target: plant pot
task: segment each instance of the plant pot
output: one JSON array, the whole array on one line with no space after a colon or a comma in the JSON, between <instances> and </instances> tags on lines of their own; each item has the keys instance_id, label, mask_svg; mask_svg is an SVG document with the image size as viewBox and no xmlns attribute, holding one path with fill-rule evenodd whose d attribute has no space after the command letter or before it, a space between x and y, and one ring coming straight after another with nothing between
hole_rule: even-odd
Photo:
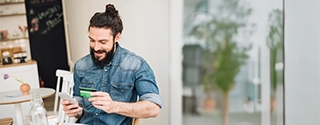
<instances>
[{"instance_id":1,"label":"plant pot","mask_svg":"<svg viewBox=\"0 0 320 125\"><path fill-rule=\"evenodd\" d=\"M271 99L270 102L270 112L273 112L275 110L276 106L276 100L275 99Z\"/></svg>"},{"instance_id":2,"label":"plant pot","mask_svg":"<svg viewBox=\"0 0 320 125\"><path fill-rule=\"evenodd\" d=\"M211 112L215 110L216 106L216 102L214 98L207 98L205 99L204 100L204 109L209 112Z\"/></svg>"},{"instance_id":3,"label":"plant pot","mask_svg":"<svg viewBox=\"0 0 320 125\"><path fill-rule=\"evenodd\" d=\"M25 84L21 84L20 87L20 91L21 91L23 95L28 95L30 90L30 85L27 83L23 83Z\"/></svg>"}]
</instances>

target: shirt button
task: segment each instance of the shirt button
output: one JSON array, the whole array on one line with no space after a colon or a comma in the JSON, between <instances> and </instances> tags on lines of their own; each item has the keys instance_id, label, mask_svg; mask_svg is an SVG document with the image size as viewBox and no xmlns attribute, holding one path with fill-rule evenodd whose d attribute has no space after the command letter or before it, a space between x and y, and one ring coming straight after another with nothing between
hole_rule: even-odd
<instances>
[{"instance_id":1,"label":"shirt button","mask_svg":"<svg viewBox=\"0 0 320 125\"><path fill-rule=\"evenodd\" d=\"M107 69L106 69L103 71L107 72Z\"/></svg>"},{"instance_id":2,"label":"shirt button","mask_svg":"<svg viewBox=\"0 0 320 125\"><path fill-rule=\"evenodd\" d=\"M96 113L96 116L98 116L98 113Z\"/></svg>"}]
</instances>

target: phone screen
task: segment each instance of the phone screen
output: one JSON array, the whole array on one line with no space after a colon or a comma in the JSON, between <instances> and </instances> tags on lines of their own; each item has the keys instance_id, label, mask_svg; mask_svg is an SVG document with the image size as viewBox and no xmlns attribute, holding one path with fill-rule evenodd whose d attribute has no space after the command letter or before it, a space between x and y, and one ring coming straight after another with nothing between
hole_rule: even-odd
<instances>
[{"instance_id":1,"label":"phone screen","mask_svg":"<svg viewBox=\"0 0 320 125\"><path fill-rule=\"evenodd\" d=\"M61 92L58 94L62 100L70 100L68 101L72 104L73 103L75 103L75 102L71 96L67 93L61 93Z\"/></svg>"},{"instance_id":2,"label":"phone screen","mask_svg":"<svg viewBox=\"0 0 320 125\"><path fill-rule=\"evenodd\" d=\"M70 103L67 105L75 104L75 102L71 96L67 93L63 93L62 92L58 93L59 97L63 100L69 100ZM70 110L76 109L79 107L73 107L75 108L71 108Z\"/></svg>"}]
</instances>

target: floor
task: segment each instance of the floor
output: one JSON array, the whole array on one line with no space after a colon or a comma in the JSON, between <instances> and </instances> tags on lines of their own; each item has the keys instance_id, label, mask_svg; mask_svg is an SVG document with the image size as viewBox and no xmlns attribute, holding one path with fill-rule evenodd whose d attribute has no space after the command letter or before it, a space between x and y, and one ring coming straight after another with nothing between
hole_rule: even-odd
<instances>
[{"instance_id":1,"label":"floor","mask_svg":"<svg viewBox=\"0 0 320 125\"><path fill-rule=\"evenodd\" d=\"M196 125L200 123L202 124L200 125L212 125L212 124L216 125L220 125L222 124L221 120L222 120L221 116L219 113L209 114L204 113L204 114L195 115L189 114L184 114L183 117L183 125ZM261 113L229 113L229 125L260 125L261 123Z\"/></svg>"}]
</instances>

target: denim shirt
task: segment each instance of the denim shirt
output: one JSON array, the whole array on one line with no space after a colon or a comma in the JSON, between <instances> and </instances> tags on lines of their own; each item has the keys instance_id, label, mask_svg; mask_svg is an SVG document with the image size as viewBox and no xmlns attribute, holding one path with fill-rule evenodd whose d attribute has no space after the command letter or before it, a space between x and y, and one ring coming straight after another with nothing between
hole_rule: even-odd
<instances>
[{"instance_id":1,"label":"denim shirt","mask_svg":"<svg viewBox=\"0 0 320 125\"><path fill-rule=\"evenodd\" d=\"M161 107L162 106L162 102L156 82L154 74L152 70L146 61L142 57L138 56L117 44L116 52L113 58L109 64L103 67L98 67L94 65L90 53L76 62L74 69L74 87L73 89L74 93L73 95L83 107L83 114L81 118L76 121L84 124L97 125L128 125L132 123L132 118L128 117L118 114L110 113L110 114L103 111L94 107L91 102L89 102L87 97L81 97L80 94L79 87L95 88L98 91L107 92L111 97L113 101L126 102L136 102L138 97L139 100L146 100L154 103Z\"/></svg>"}]
</instances>

